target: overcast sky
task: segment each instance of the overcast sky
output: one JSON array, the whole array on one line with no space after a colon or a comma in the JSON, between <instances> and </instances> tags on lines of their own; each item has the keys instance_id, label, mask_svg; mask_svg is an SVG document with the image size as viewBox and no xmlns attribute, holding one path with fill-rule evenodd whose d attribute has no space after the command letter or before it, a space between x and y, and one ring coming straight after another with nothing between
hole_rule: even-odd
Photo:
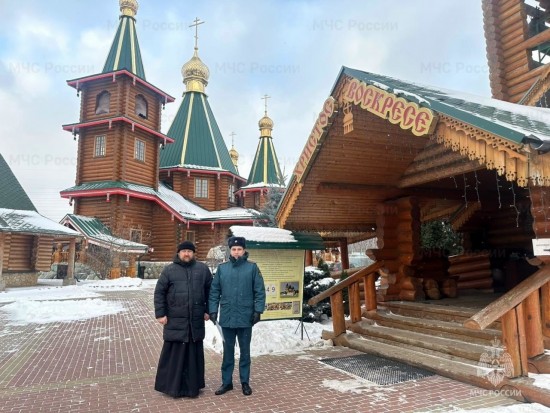
<instances>
[{"instance_id":1,"label":"overcast sky","mask_svg":"<svg viewBox=\"0 0 550 413\"><path fill-rule=\"evenodd\" d=\"M389 2L381 0L357 1L258 0L252 1L166 1L141 0L137 16L137 30L147 80L177 99L163 111L162 132L167 131L179 106L184 89L180 69L193 54L194 30L188 27L197 16L206 22L199 29L199 56L209 67L211 75L207 89L209 100L227 145L231 147L231 132L235 133L235 146L240 155L240 174L247 178L259 137L257 122L263 115L263 94L270 94L268 113L275 123L273 135L277 155L287 176L291 173L323 102L329 94L342 65L413 81L490 96L481 5L478 0L412 1ZM117 0L76 1L0 0L0 151L41 213L57 221L70 210L67 200L60 198L59 191L74 185L77 144L71 134L62 130L61 125L78 121L80 101L75 90L66 85L67 80L101 72L118 24L119 7Z\"/></svg>"}]
</instances>

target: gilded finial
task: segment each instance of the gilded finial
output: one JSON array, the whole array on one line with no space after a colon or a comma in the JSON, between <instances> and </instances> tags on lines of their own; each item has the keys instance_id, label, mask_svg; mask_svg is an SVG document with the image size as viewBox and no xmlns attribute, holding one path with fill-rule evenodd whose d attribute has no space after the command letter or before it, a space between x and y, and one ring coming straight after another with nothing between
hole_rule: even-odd
<instances>
[{"instance_id":1,"label":"gilded finial","mask_svg":"<svg viewBox=\"0 0 550 413\"><path fill-rule=\"evenodd\" d=\"M239 155L237 151L234 147L234 136L237 135L233 132L232 131L230 135L232 139L232 146L230 150L229 151L230 157L234 166L238 169L238 163Z\"/></svg>"},{"instance_id":2,"label":"gilded finial","mask_svg":"<svg viewBox=\"0 0 550 413\"><path fill-rule=\"evenodd\" d=\"M184 64L181 71L183 78L183 82L185 83L187 91L196 91L204 93L205 91L205 87L208 83L209 73L209 69L198 56L198 25L205 23L197 17L189 27L195 27L195 44L193 57L188 62Z\"/></svg>"},{"instance_id":3,"label":"gilded finial","mask_svg":"<svg viewBox=\"0 0 550 413\"><path fill-rule=\"evenodd\" d=\"M119 3L121 14L126 16L135 17L135 14L136 16L139 5L137 0L119 0Z\"/></svg>"}]
</instances>

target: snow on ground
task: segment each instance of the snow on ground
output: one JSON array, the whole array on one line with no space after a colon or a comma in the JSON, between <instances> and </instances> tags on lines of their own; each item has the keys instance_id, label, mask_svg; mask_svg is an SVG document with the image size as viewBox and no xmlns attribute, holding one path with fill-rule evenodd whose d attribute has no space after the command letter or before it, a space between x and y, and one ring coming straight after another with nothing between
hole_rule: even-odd
<instances>
[{"instance_id":1,"label":"snow on ground","mask_svg":"<svg viewBox=\"0 0 550 413\"><path fill-rule=\"evenodd\" d=\"M506 406L497 406L493 407L483 408L472 410L465 410L461 408L457 407L450 407L446 412L488 413L546 413L550 412L550 409L541 404L535 403L529 404L517 404ZM430 413L429 411L419 413Z\"/></svg>"},{"instance_id":2,"label":"snow on ground","mask_svg":"<svg viewBox=\"0 0 550 413\"><path fill-rule=\"evenodd\" d=\"M0 294L0 318L8 321L7 325L24 325L33 323L40 324L81 320L127 311L120 302L111 300L101 293L115 291L126 291L155 288L156 280L144 280L137 278L123 277L115 280L85 281L73 286L62 286L62 280L39 280L40 286L25 288L9 288ZM312 349L332 346L331 342L320 339L322 330L332 330L332 324L304 323L303 341L300 323L296 320L265 320L254 326L251 347L252 356L267 354L279 355L303 353L304 349ZM472 410L465 410L451 405L447 411L452 412L485 413L533 413L550 412L550 409L539 404L518 404L511 406L502 406ZM323 386L337 391L359 393L374 385L368 381L359 378L340 381L324 380ZM212 322L206 321L206 330L205 345L221 354L222 346L221 336ZM529 373L529 377L534 379L537 386L543 388L550 388L550 375ZM0 338L11 333L5 329L0 332ZM381 401L386 396L380 392ZM154 321L154 315L151 311L151 320ZM238 345L235 354L239 354ZM100 337L95 340L106 339Z\"/></svg>"},{"instance_id":3,"label":"snow on ground","mask_svg":"<svg viewBox=\"0 0 550 413\"><path fill-rule=\"evenodd\" d=\"M109 300L102 292L125 291L154 288L157 280L144 280L137 278L122 277L114 280L83 281L71 286L62 286L62 280L39 280L40 286L25 288L9 288L0 294L0 315L4 314L8 320L8 325L23 325L33 323L42 324L54 322L68 322L115 314L126 310L121 303ZM301 328L298 320L274 320L261 322L254 327L252 336L251 355L256 356L264 354L293 354L302 352L306 348L319 348L333 344L320 338L322 330L332 330L332 324L304 323L303 341L301 337ZM206 334L204 345L221 354L223 346L219 332L212 322L206 321ZM151 311L151 319L154 320L154 315ZM240 354L237 346L236 355Z\"/></svg>"}]
</instances>

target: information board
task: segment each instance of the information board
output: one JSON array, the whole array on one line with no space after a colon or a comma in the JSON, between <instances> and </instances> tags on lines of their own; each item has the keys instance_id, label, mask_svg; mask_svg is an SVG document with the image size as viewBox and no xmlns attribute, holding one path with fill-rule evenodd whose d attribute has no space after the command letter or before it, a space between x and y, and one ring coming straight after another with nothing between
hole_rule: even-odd
<instances>
[{"instance_id":1,"label":"information board","mask_svg":"<svg viewBox=\"0 0 550 413\"><path fill-rule=\"evenodd\" d=\"M304 276L304 250L268 249L247 249L249 256L249 260L253 261L257 263L263 276L266 292L266 307L262 316L262 320L267 320L291 318L300 318L302 314L303 284Z\"/></svg>"}]
</instances>

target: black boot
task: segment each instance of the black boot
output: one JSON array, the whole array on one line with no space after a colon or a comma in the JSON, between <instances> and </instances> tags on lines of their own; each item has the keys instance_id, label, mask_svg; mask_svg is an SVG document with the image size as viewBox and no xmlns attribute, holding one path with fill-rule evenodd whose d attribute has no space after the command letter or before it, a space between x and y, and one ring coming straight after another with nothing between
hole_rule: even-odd
<instances>
[{"instance_id":1,"label":"black boot","mask_svg":"<svg viewBox=\"0 0 550 413\"><path fill-rule=\"evenodd\" d=\"M223 385L223 384L215 391L215 395L221 395L227 392L228 391L233 390L233 386L231 382L230 384L226 385Z\"/></svg>"},{"instance_id":2,"label":"black boot","mask_svg":"<svg viewBox=\"0 0 550 413\"><path fill-rule=\"evenodd\" d=\"M248 383L242 383L242 390L243 394L247 396L252 394L252 390Z\"/></svg>"}]
</instances>

